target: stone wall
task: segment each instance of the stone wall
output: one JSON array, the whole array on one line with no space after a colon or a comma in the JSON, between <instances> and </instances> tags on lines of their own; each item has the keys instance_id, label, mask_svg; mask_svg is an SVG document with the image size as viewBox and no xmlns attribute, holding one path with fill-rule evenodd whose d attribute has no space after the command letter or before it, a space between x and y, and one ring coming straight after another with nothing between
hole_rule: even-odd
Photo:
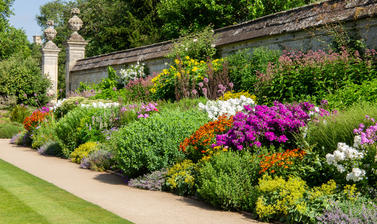
<instances>
[{"instance_id":1,"label":"stone wall","mask_svg":"<svg viewBox=\"0 0 377 224\"><path fill-rule=\"evenodd\" d=\"M263 46L273 49L290 50L327 49L331 41L331 37L325 30L327 24L342 24L348 32L358 38L363 38L366 42L368 48L377 48L377 0L332 0L270 15L258 19L227 27L215 30L216 40L215 44L221 56L225 56L233 53L241 49L250 48L251 50L256 47ZM112 66L118 70L125 65L139 61L143 61L148 66L151 73L156 72L160 72L166 65L167 59L164 57L168 52L172 45L172 40L151 45L83 59L78 61L71 71L70 80L72 90L76 89L80 82L97 82L107 76L107 66Z\"/></svg>"}]
</instances>

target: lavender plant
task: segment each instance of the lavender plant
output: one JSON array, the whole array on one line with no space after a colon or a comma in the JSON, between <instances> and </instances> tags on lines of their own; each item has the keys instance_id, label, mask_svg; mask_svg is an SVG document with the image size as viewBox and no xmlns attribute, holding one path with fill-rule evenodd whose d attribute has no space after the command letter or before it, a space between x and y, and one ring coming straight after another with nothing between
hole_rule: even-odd
<instances>
[{"instance_id":1,"label":"lavender plant","mask_svg":"<svg viewBox=\"0 0 377 224\"><path fill-rule=\"evenodd\" d=\"M165 183L166 173L167 173L166 169L162 169L162 170L155 171L138 178L132 179L129 181L128 186L144 189L148 190L161 191L164 183Z\"/></svg>"},{"instance_id":2,"label":"lavender plant","mask_svg":"<svg viewBox=\"0 0 377 224\"><path fill-rule=\"evenodd\" d=\"M339 203L333 202L330 208L324 210L322 215L317 217L318 223L333 224L345 223L350 224L366 224L377 223L377 205L372 202L368 202L362 201L364 202L345 202Z\"/></svg>"},{"instance_id":3,"label":"lavender plant","mask_svg":"<svg viewBox=\"0 0 377 224\"><path fill-rule=\"evenodd\" d=\"M108 170L111 169L113 164L114 164L113 157L114 157L112 152L104 149L100 149L90 153L87 157L84 157L81 161L80 167L86 169L90 169L100 171Z\"/></svg>"}]
</instances>

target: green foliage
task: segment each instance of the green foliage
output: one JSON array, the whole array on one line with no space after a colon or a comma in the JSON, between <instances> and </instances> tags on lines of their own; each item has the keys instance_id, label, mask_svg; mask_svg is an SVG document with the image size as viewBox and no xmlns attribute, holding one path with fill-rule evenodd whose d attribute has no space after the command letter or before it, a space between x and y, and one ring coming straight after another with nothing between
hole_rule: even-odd
<instances>
[{"instance_id":1,"label":"green foliage","mask_svg":"<svg viewBox=\"0 0 377 224\"><path fill-rule=\"evenodd\" d=\"M298 177L290 176L287 181L281 177L276 177L272 178L266 175L259 180L258 190L260 195L257 200L255 209L259 217L265 220L277 220L285 222L294 223L300 222L307 223L316 223L316 217L321 213L324 208L328 207L329 200L337 198L336 192L337 188L335 181L331 180L319 187L309 188L304 180Z\"/></svg>"},{"instance_id":2,"label":"green foliage","mask_svg":"<svg viewBox=\"0 0 377 224\"><path fill-rule=\"evenodd\" d=\"M252 156L249 152L235 152L229 151L227 152L222 152L213 156L208 162L204 163L202 167L199 168L197 179L197 191L200 197L211 203L212 205L226 209L236 209L248 211L252 211L254 206L255 199L255 190L254 186L257 181L257 173L259 166L256 156Z\"/></svg>"},{"instance_id":3,"label":"green foliage","mask_svg":"<svg viewBox=\"0 0 377 224\"><path fill-rule=\"evenodd\" d=\"M166 176L166 182L165 184L168 189L178 194L179 195L185 195L192 194L194 189L196 170L197 170L196 166L195 162L194 164L191 160L185 160L183 161L175 164L175 165L168 169Z\"/></svg>"},{"instance_id":4,"label":"green foliage","mask_svg":"<svg viewBox=\"0 0 377 224\"><path fill-rule=\"evenodd\" d=\"M43 145L38 148L38 152L43 155L56 156L60 157L63 156L62 149L59 143L53 140L49 139L47 141L43 143Z\"/></svg>"},{"instance_id":5,"label":"green foliage","mask_svg":"<svg viewBox=\"0 0 377 224\"><path fill-rule=\"evenodd\" d=\"M0 61L3 60L10 58L13 55L18 55L22 57L26 57L31 55L31 51L29 45L26 34L23 30L14 28L15 27L8 27L3 30L2 30L0 26L0 43L2 47L0 49Z\"/></svg>"},{"instance_id":6,"label":"green foliage","mask_svg":"<svg viewBox=\"0 0 377 224\"><path fill-rule=\"evenodd\" d=\"M174 64L168 69L163 69L162 72L152 79L153 86L150 91L156 99L174 100L172 99L179 100L185 98L181 96L191 96L196 97L200 94L197 90L198 86L198 83L202 82L205 77L209 77L210 70L210 66L208 62L203 61L199 61L188 56L184 58L174 60ZM224 64L223 59L216 59L211 62L211 71L216 74L212 76L217 78L224 69ZM192 89L198 92L196 95L192 94ZM207 91L211 93L211 89ZM205 85L203 88L207 86ZM209 81L211 83L213 82Z\"/></svg>"},{"instance_id":7,"label":"green foliage","mask_svg":"<svg viewBox=\"0 0 377 224\"><path fill-rule=\"evenodd\" d=\"M338 142L343 142L349 145L353 145L354 136L353 131L356 128L358 128L359 124L365 122L365 115L375 118L377 117L377 109L374 104L362 103L361 104L355 105L349 108L345 111L338 112L335 116L328 117L324 119L317 123L311 123L308 128L307 136L306 140L310 145L314 146L313 150L319 153L323 157L328 153L332 153L337 147Z\"/></svg>"},{"instance_id":8,"label":"green foliage","mask_svg":"<svg viewBox=\"0 0 377 224\"><path fill-rule=\"evenodd\" d=\"M233 82L235 91L240 91L242 90L247 91L254 92L255 83L257 82L257 77L258 73L265 73L267 69L269 63L277 63L278 60L281 53L279 50L271 50L265 47L258 47L253 50L253 52L249 49L240 50L240 51L227 57L225 60L229 62L229 74L231 82Z\"/></svg>"},{"instance_id":9,"label":"green foliage","mask_svg":"<svg viewBox=\"0 0 377 224\"><path fill-rule=\"evenodd\" d=\"M71 16L70 12L71 8L75 7L79 8L81 12L80 17L83 21L85 25L79 32L89 43L87 47L87 55L92 56L145 45L155 43L162 40L159 28L159 20L156 15L156 5L159 0L134 0L130 1L116 0L111 1L103 0L84 0L68 1L56 0L42 5L40 9L40 15L37 16L37 22L43 29L46 28L46 23L48 19L53 19L56 23L57 36L54 41L59 47L63 47L64 41L68 38L71 33L67 22ZM65 46L62 52L65 52Z\"/></svg>"},{"instance_id":10,"label":"green foliage","mask_svg":"<svg viewBox=\"0 0 377 224\"><path fill-rule=\"evenodd\" d=\"M153 171L162 169L172 165L184 157L183 153L178 150L179 143L208 120L205 114L196 110L185 111L177 110L172 110L153 114L150 118L142 119L132 123L116 132L111 139L111 146L116 152L115 158L120 169L127 175L131 177L141 175Z\"/></svg>"},{"instance_id":11,"label":"green foliage","mask_svg":"<svg viewBox=\"0 0 377 224\"><path fill-rule=\"evenodd\" d=\"M43 146L46 142L51 141L52 141L56 142L58 139L56 135L55 129L56 127L56 123L55 119L51 116L49 116L45 121L40 124L39 128L35 129L32 136L31 135L32 143L32 148L37 149Z\"/></svg>"},{"instance_id":12,"label":"green foliage","mask_svg":"<svg viewBox=\"0 0 377 224\"><path fill-rule=\"evenodd\" d=\"M23 130L23 125L15 122L12 122L6 119L0 119L0 139L5 138L10 138L16 134Z\"/></svg>"},{"instance_id":13,"label":"green foliage","mask_svg":"<svg viewBox=\"0 0 377 224\"><path fill-rule=\"evenodd\" d=\"M78 107L80 104L81 103L85 101L85 98L83 97L70 97L63 101L62 102L60 106L55 109L54 114L57 119L59 119L66 115L68 112Z\"/></svg>"},{"instance_id":14,"label":"green foliage","mask_svg":"<svg viewBox=\"0 0 377 224\"><path fill-rule=\"evenodd\" d=\"M11 110L10 115L10 120L15 122L22 123L25 119L27 117L31 115L32 111L29 110L26 106L22 105L17 105Z\"/></svg>"},{"instance_id":15,"label":"green foliage","mask_svg":"<svg viewBox=\"0 0 377 224\"><path fill-rule=\"evenodd\" d=\"M159 101L159 107L161 112L166 112L174 110L178 110L185 111L189 110L196 109L198 108L198 104L201 103L205 104L207 101L208 100L203 97L199 98L197 98L191 99L189 98L185 98L177 102L163 101Z\"/></svg>"},{"instance_id":16,"label":"green foliage","mask_svg":"<svg viewBox=\"0 0 377 224\"><path fill-rule=\"evenodd\" d=\"M106 140L105 131L115 127L119 126L118 122L120 121L116 119L118 109L114 109L109 108L105 109L99 108L85 108L79 107L71 111L58 121L56 128L56 133L60 143L63 149L63 153L68 158L72 151L80 145L85 143L89 141L99 142L103 142Z\"/></svg>"},{"instance_id":17,"label":"green foliage","mask_svg":"<svg viewBox=\"0 0 377 224\"><path fill-rule=\"evenodd\" d=\"M99 149L98 147L98 143L94 142L87 142L81 145L77 148L70 154L70 158L72 162L80 164L82 159L85 157L89 157L88 156L90 153Z\"/></svg>"},{"instance_id":18,"label":"green foliage","mask_svg":"<svg viewBox=\"0 0 377 224\"><path fill-rule=\"evenodd\" d=\"M86 168L98 171L103 171L113 169L115 162L113 158L113 152L103 148L104 145L100 145L100 149L90 152L89 155L82 159L81 162L80 167L82 168Z\"/></svg>"},{"instance_id":19,"label":"green foliage","mask_svg":"<svg viewBox=\"0 0 377 224\"><path fill-rule=\"evenodd\" d=\"M31 57L24 58L17 55L15 55L7 60L0 61L0 95L2 96L13 95L17 97L17 103L22 103L35 106L42 105L47 103L49 99L47 95L47 90L50 85L50 82L46 76L42 74L39 65L37 61Z\"/></svg>"},{"instance_id":20,"label":"green foliage","mask_svg":"<svg viewBox=\"0 0 377 224\"><path fill-rule=\"evenodd\" d=\"M377 103L377 79L374 79L370 81L365 81L360 85L348 82L346 85L332 94L325 96L325 98L328 102L330 108L339 109L344 109L348 108L353 105L362 102Z\"/></svg>"},{"instance_id":21,"label":"green foliage","mask_svg":"<svg viewBox=\"0 0 377 224\"><path fill-rule=\"evenodd\" d=\"M318 103L327 95L333 93L337 90L343 87L348 83L360 84L364 81L371 80L377 75L377 69L374 56L372 57L361 58L357 55L351 55L345 50L340 53L317 51L310 51L304 55L302 52L287 52L280 57L279 64L272 66L263 74L259 75L256 87L256 93L259 103L269 103L275 101L286 102L303 101L309 99Z\"/></svg>"},{"instance_id":22,"label":"green foliage","mask_svg":"<svg viewBox=\"0 0 377 224\"><path fill-rule=\"evenodd\" d=\"M207 56L211 58L216 54L216 49L214 45L215 38L214 37L214 32L211 26L208 26L200 32L193 33L180 38L180 39L175 42L172 49L167 56L172 59L179 57L182 59L187 56L199 60L207 60Z\"/></svg>"},{"instance_id":23,"label":"green foliage","mask_svg":"<svg viewBox=\"0 0 377 224\"><path fill-rule=\"evenodd\" d=\"M180 35L189 33L200 30L211 24L216 28L220 28L226 26L235 24L277 12L289 9L303 5L313 1L305 0L292 0L286 1L264 0L222 0L218 1L204 0L161 0L157 7L158 16L162 22L162 34L169 39L176 38Z\"/></svg>"}]
</instances>

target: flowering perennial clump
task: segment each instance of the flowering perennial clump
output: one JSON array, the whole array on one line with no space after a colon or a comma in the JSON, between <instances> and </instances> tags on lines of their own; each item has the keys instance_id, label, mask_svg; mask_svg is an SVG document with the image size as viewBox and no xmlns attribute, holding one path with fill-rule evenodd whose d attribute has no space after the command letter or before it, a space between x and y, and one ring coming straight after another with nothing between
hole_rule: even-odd
<instances>
[{"instance_id":1,"label":"flowering perennial clump","mask_svg":"<svg viewBox=\"0 0 377 224\"><path fill-rule=\"evenodd\" d=\"M199 154L200 157L207 155L209 153L208 148L214 143L215 137L218 134L224 133L226 131L232 126L233 122L233 117L228 118L228 117L224 115L215 120L216 121L211 121L202 126L189 137L184 140L184 141L180 143L180 150L186 153L191 154Z\"/></svg>"},{"instance_id":2,"label":"flowering perennial clump","mask_svg":"<svg viewBox=\"0 0 377 224\"><path fill-rule=\"evenodd\" d=\"M358 129L354 129L353 133L359 135L358 139L357 140L358 144L362 145L366 144L370 145L374 144L377 140L377 123L375 123L375 119L370 117L367 114L366 116L366 120L372 122L376 124L370 126L366 128L364 124L362 123L360 124Z\"/></svg>"},{"instance_id":3,"label":"flowering perennial clump","mask_svg":"<svg viewBox=\"0 0 377 224\"><path fill-rule=\"evenodd\" d=\"M136 62L138 63L134 65L130 65L128 68L124 69L121 69L119 72L119 83L125 86L131 81L134 81L140 78L142 78L146 76L144 71L145 69L145 65L144 63L140 64L140 62Z\"/></svg>"},{"instance_id":4,"label":"flowering perennial clump","mask_svg":"<svg viewBox=\"0 0 377 224\"><path fill-rule=\"evenodd\" d=\"M347 181L351 180L356 181L358 181L362 180L365 175L365 171L356 167L353 166L354 162L363 158L365 153L361 152L360 152L356 149L347 145L348 144L342 143L338 143L337 151L336 149L333 153L334 154L327 154L326 157L327 163L330 165L334 165L340 173L344 173L347 169L351 168L352 172L348 173L346 177Z\"/></svg>"},{"instance_id":5,"label":"flowering perennial clump","mask_svg":"<svg viewBox=\"0 0 377 224\"><path fill-rule=\"evenodd\" d=\"M289 150L289 149L282 153L275 153L271 155L267 155L263 156L264 160L260 162L260 165L261 169L258 174L261 174L267 172L271 173L275 173L277 169L283 168L287 169L291 165L293 164L296 158L303 159L306 153L304 150L297 149Z\"/></svg>"},{"instance_id":6,"label":"flowering perennial clump","mask_svg":"<svg viewBox=\"0 0 377 224\"><path fill-rule=\"evenodd\" d=\"M212 120L214 120L218 117L226 114L227 115L229 116L236 115L237 112L245 110L244 106L248 106L248 105L253 107L255 105L255 101L242 95L240 98L235 99L231 99L224 101L220 100L214 101L208 101L205 105L201 103L199 103L199 109L204 110L208 113L208 117Z\"/></svg>"},{"instance_id":7,"label":"flowering perennial clump","mask_svg":"<svg viewBox=\"0 0 377 224\"><path fill-rule=\"evenodd\" d=\"M157 112L159 111L157 107L158 107L158 104L154 102L151 102L147 104L142 103L141 105L136 104L132 104L124 106L121 108L121 112L132 111L137 111L138 116L136 117L141 118L148 118L152 112Z\"/></svg>"},{"instance_id":8,"label":"flowering perennial clump","mask_svg":"<svg viewBox=\"0 0 377 224\"><path fill-rule=\"evenodd\" d=\"M217 143L213 146L217 146L221 145L236 148L234 149L242 150L243 148L253 146L260 147L262 143L279 145L288 141L292 133L298 133L301 127L304 127L315 115L323 116L328 115L328 112L311 104L306 102L298 104L283 104L275 101L274 106L270 107L263 105L258 105L254 108L250 106L244 106L245 112L239 112L234 117L233 127L226 133L216 137Z\"/></svg>"},{"instance_id":9,"label":"flowering perennial clump","mask_svg":"<svg viewBox=\"0 0 377 224\"><path fill-rule=\"evenodd\" d=\"M245 96L247 98L251 98L255 103L256 99L256 96L249 93L250 92L244 91L236 92L232 91L228 91L224 93L225 94L217 99L221 100L226 101L230 99L236 99L242 97L240 96Z\"/></svg>"},{"instance_id":10,"label":"flowering perennial clump","mask_svg":"<svg viewBox=\"0 0 377 224\"><path fill-rule=\"evenodd\" d=\"M24 124L24 128L28 131L30 131L36 128L45 120L48 115L50 115L49 110L49 109L44 107L41 110L37 110L32 113L33 114L28 117L26 117L23 123Z\"/></svg>"},{"instance_id":11,"label":"flowering perennial clump","mask_svg":"<svg viewBox=\"0 0 377 224\"><path fill-rule=\"evenodd\" d=\"M119 107L120 104L116 102L111 103L95 102L91 103L93 104L80 104L81 107L88 108L92 107L95 108L106 108L115 107Z\"/></svg>"}]
</instances>

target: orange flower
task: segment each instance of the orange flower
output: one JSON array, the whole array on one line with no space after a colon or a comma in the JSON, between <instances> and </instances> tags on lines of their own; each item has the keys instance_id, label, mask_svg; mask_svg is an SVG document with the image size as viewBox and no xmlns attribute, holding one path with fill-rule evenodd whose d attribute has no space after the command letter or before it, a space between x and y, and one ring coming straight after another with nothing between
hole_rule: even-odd
<instances>
[{"instance_id":1,"label":"orange flower","mask_svg":"<svg viewBox=\"0 0 377 224\"><path fill-rule=\"evenodd\" d=\"M290 160L293 159L298 158L303 159L303 158L306 153L304 150L296 149L291 150L287 149L284 153L275 153L268 157L269 153L265 156L262 155L263 158L264 156L264 160L260 162L260 165L261 169L259 172L259 174L263 173L274 167L277 168L283 167L283 168L287 169L290 167L287 165L291 165L294 163ZM270 173L274 173L277 172L273 169L271 169Z\"/></svg>"},{"instance_id":2,"label":"orange flower","mask_svg":"<svg viewBox=\"0 0 377 224\"><path fill-rule=\"evenodd\" d=\"M50 113L42 112L38 110L36 110L28 117L26 117L23 123L24 124L24 128L28 131L32 130L34 128L38 127Z\"/></svg>"},{"instance_id":3,"label":"orange flower","mask_svg":"<svg viewBox=\"0 0 377 224\"><path fill-rule=\"evenodd\" d=\"M233 122L233 117L228 118L227 116L221 116L217 119L219 120L209 122L202 126L194 133L188 138L184 139L184 141L180 143L179 147L181 151L185 152L187 148L187 147L192 146L196 150L202 149L206 146L210 146L213 141L213 140L217 134L220 134L232 126ZM203 153L207 152L205 150L201 150L202 154Z\"/></svg>"}]
</instances>

